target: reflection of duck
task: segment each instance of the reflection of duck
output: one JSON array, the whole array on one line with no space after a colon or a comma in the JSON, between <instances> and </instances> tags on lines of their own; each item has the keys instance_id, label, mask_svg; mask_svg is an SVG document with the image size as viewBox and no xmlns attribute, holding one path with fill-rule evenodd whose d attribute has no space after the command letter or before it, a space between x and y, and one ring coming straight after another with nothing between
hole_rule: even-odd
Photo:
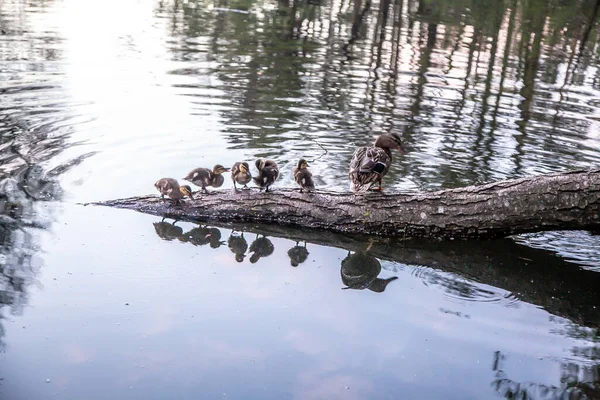
<instances>
[{"instance_id":1,"label":"reflection of duck","mask_svg":"<svg viewBox=\"0 0 600 400\"><path fill-rule=\"evenodd\" d=\"M183 235L183 229L180 227L174 224L178 221L174 220L172 223L166 222L164 217L160 222L153 223L155 230L157 235L164 240L170 241L174 239L179 238Z\"/></svg>"},{"instance_id":2,"label":"reflection of duck","mask_svg":"<svg viewBox=\"0 0 600 400\"><path fill-rule=\"evenodd\" d=\"M180 186L177 180L172 178L160 178L154 185L161 194L161 198L164 199L165 195L174 200L174 204L178 205L181 199L186 196L193 200L191 187L187 185Z\"/></svg>"},{"instance_id":3,"label":"reflection of duck","mask_svg":"<svg viewBox=\"0 0 600 400\"><path fill-rule=\"evenodd\" d=\"M296 243L297 244L288 251L288 255L290 259L290 262L293 267L297 267L297 266L305 261L308 257L309 253L306 247L306 243L305 241L304 246L300 246L297 241Z\"/></svg>"},{"instance_id":4,"label":"reflection of duck","mask_svg":"<svg viewBox=\"0 0 600 400\"><path fill-rule=\"evenodd\" d=\"M269 191L269 187L273 184L279 175L279 169L276 163L272 160L260 158L256 160L255 164L258 171L258 176L253 177L255 184L259 186L262 191L263 187L267 193Z\"/></svg>"},{"instance_id":5,"label":"reflection of duck","mask_svg":"<svg viewBox=\"0 0 600 400\"><path fill-rule=\"evenodd\" d=\"M253 253L250 257L250 262L255 263L262 257L266 257L272 254L274 250L274 247L271 241L265 236L261 237L257 236L257 237L251 245L248 252Z\"/></svg>"},{"instance_id":6,"label":"reflection of duck","mask_svg":"<svg viewBox=\"0 0 600 400\"><path fill-rule=\"evenodd\" d=\"M202 188L202 191L208 194L207 186L211 186L217 188L223 185L224 179L222 173L229 171L229 168L224 167L220 164L216 164L211 171L209 168L197 168L189 172L187 176L182 179L192 182L193 184Z\"/></svg>"},{"instance_id":7,"label":"reflection of duck","mask_svg":"<svg viewBox=\"0 0 600 400\"><path fill-rule=\"evenodd\" d=\"M245 257L245 253L248 249L248 245L243 233L239 236L233 234L233 231L228 240L228 246L231 251L235 254L235 258L237 262L242 262Z\"/></svg>"},{"instance_id":8,"label":"reflection of duck","mask_svg":"<svg viewBox=\"0 0 600 400\"><path fill-rule=\"evenodd\" d=\"M391 149L397 150L405 154L405 152L401 144L401 140L397 135L387 133L379 136L371 147L363 147L356 149L350 162L349 175L351 183L351 190L354 192L367 192L375 182L379 182L379 186L378 190L381 190L382 179L387 173L392 161Z\"/></svg>"},{"instance_id":9,"label":"reflection of duck","mask_svg":"<svg viewBox=\"0 0 600 400\"><path fill-rule=\"evenodd\" d=\"M379 293L383 292L388 284L398 277L393 277L385 279L376 278L381 271L381 265L377 259L361 251L354 254L348 253L347 257L341 262L341 275L342 281L347 287L342 289L353 289L362 290L366 288L372 291Z\"/></svg>"},{"instance_id":10,"label":"reflection of duck","mask_svg":"<svg viewBox=\"0 0 600 400\"><path fill-rule=\"evenodd\" d=\"M211 228L199 226L190 230L183 235L185 241L193 244L197 246L202 246L210 243L210 248L217 248L224 244L221 240L221 233L219 229L214 227Z\"/></svg>"}]
</instances>

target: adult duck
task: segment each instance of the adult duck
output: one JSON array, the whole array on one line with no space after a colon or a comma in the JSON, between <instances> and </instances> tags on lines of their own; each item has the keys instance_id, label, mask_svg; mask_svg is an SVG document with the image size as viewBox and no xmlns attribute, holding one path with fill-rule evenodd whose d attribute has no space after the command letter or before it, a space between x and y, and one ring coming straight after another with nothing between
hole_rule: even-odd
<instances>
[{"instance_id":1,"label":"adult duck","mask_svg":"<svg viewBox=\"0 0 600 400\"><path fill-rule=\"evenodd\" d=\"M356 149L351 159L349 171L349 178L351 182L351 190L356 193L369 191L375 182L378 182L379 186L377 190L381 190L382 179L387 173L392 161L391 149L397 150L404 154L406 153L402 146L400 137L395 134L386 133L378 136L372 147L363 147Z\"/></svg>"}]
</instances>

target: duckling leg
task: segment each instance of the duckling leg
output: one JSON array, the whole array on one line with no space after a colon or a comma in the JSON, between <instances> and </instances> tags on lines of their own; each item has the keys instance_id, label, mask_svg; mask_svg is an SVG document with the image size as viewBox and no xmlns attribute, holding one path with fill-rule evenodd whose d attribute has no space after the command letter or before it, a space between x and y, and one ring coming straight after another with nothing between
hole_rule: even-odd
<instances>
[{"instance_id":1,"label":"duckling leg","mask_svg":"<svg viewBox=\"0 0 600 400\"><path fill-rule=\"evenodd\" d=\"M242 189L249 190L251 190L251 188L250 188L245 184Z\"/></svg>"},{"instance_id":2,"label":"duckling leg","mask_svg":"<svg viewBox=\"0 0 600 400\"><path fill-rule=\"evenodd\" d=\"M233 181L234 189L234 193L238 192L237 191L236 181L234 179Z\"/></svg>"}]
</instances>

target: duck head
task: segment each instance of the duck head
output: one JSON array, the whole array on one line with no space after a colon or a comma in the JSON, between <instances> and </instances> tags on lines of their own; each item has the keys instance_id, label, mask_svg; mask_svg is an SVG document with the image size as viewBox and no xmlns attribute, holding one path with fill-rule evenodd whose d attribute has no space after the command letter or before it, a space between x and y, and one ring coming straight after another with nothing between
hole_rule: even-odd
<instances>
[{"instance_id":1,"label":"duck head","mask_svg":"<svg viewBox=\"0 0 600 400\"><path fill-rule=\"evenodd\" d=\"M215 175L219 175L223 173L224 172L230 171L230 168L227 168L219 164L218 164L213 167L213 171L212 171Z\"/></svg>"},{"instance_id":2,"label":"duck head","mask_svg":"<svg viewBox=\"0 0 600 400\"><path fill-rule=\"evenodd\" d=\"M188 185L184 185L179 187L180 192L183 196L187 196L191 199L193 200L192 191L191 187Z\"/></svg>"},{"instance_id":3,"label":"duck head","mask_svg":"<svg viewBox=\"0 0 600 400\"><path fill-rule=\"evenodd\" d=\"M302 158L300 158L298 162L297 167L299 169L303 169L308 168L308 164L306 160Z\"/></svg>"},{"instance_id":4,"label":"duck head","mask_svg":"<svg viewBox=\"0 0 600 400\"><path fill-rule=\"evenodd\" d=\"M378 136L374 144L375 147L379 147L385 149L392 149L397 150L403 154L407 153L402 146L401 140L399 136L395 134L386 133Z\"/></svg>"}]
</instances>

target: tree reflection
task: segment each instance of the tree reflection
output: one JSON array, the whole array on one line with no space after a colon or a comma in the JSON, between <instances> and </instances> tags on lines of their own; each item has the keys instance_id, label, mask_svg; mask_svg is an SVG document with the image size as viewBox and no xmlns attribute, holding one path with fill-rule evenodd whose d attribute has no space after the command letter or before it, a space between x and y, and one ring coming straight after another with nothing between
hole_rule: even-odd
<instances>
[{"instance_id":1,"label":"tree reflection","mask_svg":"<svg viewBox=\"0 0 600 400\"><path fill-rule=\"evenodd\" d=\"M556 386L526 382L519 382L508 378L508 374L504 369L504 364L507 357L498 350L494 354L493 369L495 376L492 386L496 392L505 398L510 399L529 399L533 400L560 399L596 399L600 398L600 366L597 359L591 358L595 363L591 365L583 365L578 363L565 361L560 362L561 376L561 387Z\"/></svg>"},{"instance_id":2,"label":"tree reflection","mask_svg":"<svg viewBox=\"0 0 600 400\"><path fill-rule=\"evenodd\" d=\"M213 66L204 69L174 71L199 80L187 86L186 95L204 97L205 84L200 82L207 74L216 79L216 101L227 100L228 107L217 107L229 142L233 148L251 149L263 156L278 157L284 153L320 153L325 142L327 166L325 179L337 185L344 176L352 145L370 141L371 134L389 130L402 130L405 142L415 150L409 161L392 166L391 176L409 176L422 188L452 187L496 178L525 175L531 167L549 169L540 159L539 153L551 152L564 162L551 164L550 169L564 169L565 161L598 163L590 148L582 155L582 144L572 147L562 145L566 131L571 138L586 139L593 133L591 120L573 118L597 109L592 97L577 97L569 88L579 93L589 90L600 54L593 50L599 38L597 0L476 1L422 0L328 2L279 1L275 7L262 1L239 1L225 6L249 11L245 14L210 11L210 6L225 7L221 1L193 0L177 3L170 12L179 46L172 49L175 57L205 57ZM207 47L185 39L199 37L210 39Z\"/></svg>"}]
</instances>

